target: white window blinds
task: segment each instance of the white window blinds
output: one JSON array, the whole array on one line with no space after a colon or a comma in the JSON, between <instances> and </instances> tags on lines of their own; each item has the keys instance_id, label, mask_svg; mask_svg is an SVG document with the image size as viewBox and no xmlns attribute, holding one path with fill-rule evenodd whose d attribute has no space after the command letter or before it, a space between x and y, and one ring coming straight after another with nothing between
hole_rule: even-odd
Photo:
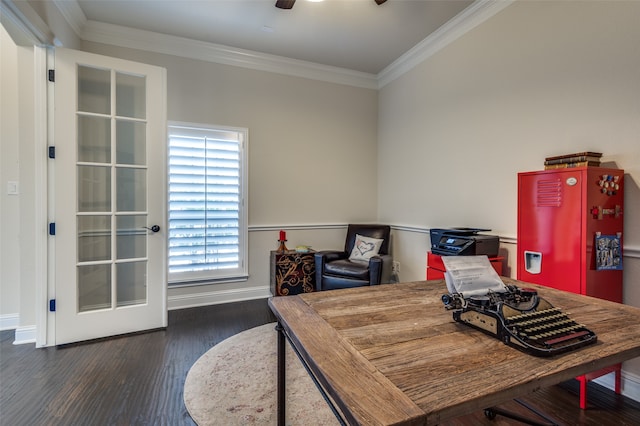
<instances>
[{"instance_id":1,"label":"white window blinds","mask_svg":"<svg viewBox=\"0 0 640 426\"><path fill-rule=\"evenodd\" d=\"M246 278L246 243L247 239L246 206L244 202L246 184L246 129L217 128L197 125L171 124L169 130L169 241L168 254L169 282L173 284L190 282L238 279Z\"/></svg>"}]
</instances>

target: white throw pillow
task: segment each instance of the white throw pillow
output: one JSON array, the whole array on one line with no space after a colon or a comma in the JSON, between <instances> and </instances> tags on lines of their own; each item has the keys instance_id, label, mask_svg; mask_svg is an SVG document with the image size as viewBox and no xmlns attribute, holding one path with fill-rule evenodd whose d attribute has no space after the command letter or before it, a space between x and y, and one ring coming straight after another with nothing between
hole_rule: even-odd
<instances>
[{"instance_id":1,"label":"white throw pillow","mask_svg":"<svg viewBox=\"0 0 640 426\"><path fill-rule=\"evenodd\" d=\"M356 238L354 246L349 258L350 261L365 263L368 263L370 258L377 255L384 240L363 236L356 234Z\"/></svg>"}]
</instances>

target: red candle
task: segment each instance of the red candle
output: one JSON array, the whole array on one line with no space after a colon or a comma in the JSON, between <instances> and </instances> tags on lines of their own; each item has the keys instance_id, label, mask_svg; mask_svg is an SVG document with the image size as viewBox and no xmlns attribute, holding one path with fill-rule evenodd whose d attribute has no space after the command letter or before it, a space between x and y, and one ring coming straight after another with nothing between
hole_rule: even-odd
<instances>
[{"instance_id":1,"label":"red candle","mask_svg":"<svg viewBox=\"0 0 640 426\"><path fill-rule=\"evenodd\" d=\"M286 239L286 235L285 231L281 230L280 232L280 236L279 240L281 241L285 241Z\"/></svg>"}]
</instances>

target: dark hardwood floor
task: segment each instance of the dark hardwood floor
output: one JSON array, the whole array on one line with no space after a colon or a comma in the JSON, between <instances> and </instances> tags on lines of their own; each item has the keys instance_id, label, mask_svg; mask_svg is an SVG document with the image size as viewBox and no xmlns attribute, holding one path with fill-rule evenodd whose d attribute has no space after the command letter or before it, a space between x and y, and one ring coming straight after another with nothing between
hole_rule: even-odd
<instances>
[{"instance_id":1,"label":"dark hardwood floor","mask_svg":"<svg viewBox=\"0 0 640 426\"><path fill-rule=\"evenodd\" d=\"M234 334L275 320L267 306L266 300L249 301L169 312L169 327L164 330L56 348L34 349L32 345L13 345L14 331L0 331L0 425L194 425L183 404L183 387L186 374L193 363L212 346ZM524 400L564 425L640 425L640 404L595 384L590 384L588 410L579 410L576 380L542 390ZM482 411L443 423L453 426L474 425L507 425L520 423L499 416L493 420L486 419ZM516 403L509 403L502 407L531 416Z\"/></svg>"}]
</instances>

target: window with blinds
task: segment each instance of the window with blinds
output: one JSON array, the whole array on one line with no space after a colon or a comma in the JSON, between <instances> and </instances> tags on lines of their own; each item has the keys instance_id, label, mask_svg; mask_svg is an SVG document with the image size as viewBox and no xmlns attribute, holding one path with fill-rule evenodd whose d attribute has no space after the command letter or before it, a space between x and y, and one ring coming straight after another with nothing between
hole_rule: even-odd
<instances>
[{"instance_id":1,"label":"window with blinds","mask_svg":"<svg viewBox=\"0 0 640 426\"><path fill-rule=\"evenodd\" d=\"M246 279L247 222L246 205L244 198L246 190L246 154L247 129L213 127L178 123L171 123L168 130L169 140L169 214L168 257L169 283L175 285L200 281L205 282Z\"/></svg>"}]
</instances>

